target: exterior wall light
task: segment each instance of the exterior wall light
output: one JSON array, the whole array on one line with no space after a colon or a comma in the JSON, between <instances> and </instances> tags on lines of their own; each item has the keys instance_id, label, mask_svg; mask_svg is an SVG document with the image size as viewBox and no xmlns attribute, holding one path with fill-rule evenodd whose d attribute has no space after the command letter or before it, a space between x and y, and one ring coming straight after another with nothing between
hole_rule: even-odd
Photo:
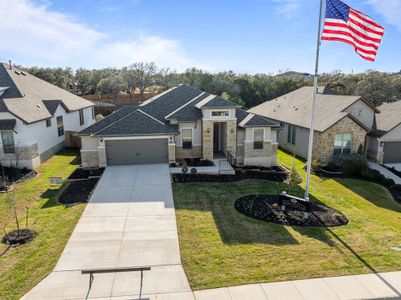
<instances>
[{"instance_id":1,"label":"exterior wall light","mask_svg":"<svg viewBox=\"0 0 401 300\"><path fill-rule=\"evenodd\" d=\"M207 128L207 133L210 133L211 129L210 131L210 128Z\"/></svg>"},{"instance_id":2,"label":"exterior wall light","mask_svg":"<svg viewBox=\"0 0 401 300\"><path fill-rule=\"evenodd\" d=\"M231 128L231 133L234 133L234 128Z\"/></svg>"}]
</instances>

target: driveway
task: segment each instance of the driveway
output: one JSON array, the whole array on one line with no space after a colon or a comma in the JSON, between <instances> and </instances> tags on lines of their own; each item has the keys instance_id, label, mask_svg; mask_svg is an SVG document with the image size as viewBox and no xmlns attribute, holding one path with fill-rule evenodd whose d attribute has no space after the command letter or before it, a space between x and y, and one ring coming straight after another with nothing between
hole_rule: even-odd
<instances>
[{"instance_id":1,"label":"driveway","mask_svg":"<svg viewBox=\"0 0 401 300\"><path fill-rule=\"evenodd\" d=\"M90 298L113 299L138 299L141 292L143 299L194 299L181 263L169 170L166 164L149 165L115 166L107 167L70 239L67 244L53 272L26 295L24 299L81 299ZM92 286L89 291L89 275L82 275L80 270L95 268L135 267L136 266L151 266L151 271L143 272L143 285L141 290L141 277L139 272L95 274Z\"/></svg>"}]
</instances>

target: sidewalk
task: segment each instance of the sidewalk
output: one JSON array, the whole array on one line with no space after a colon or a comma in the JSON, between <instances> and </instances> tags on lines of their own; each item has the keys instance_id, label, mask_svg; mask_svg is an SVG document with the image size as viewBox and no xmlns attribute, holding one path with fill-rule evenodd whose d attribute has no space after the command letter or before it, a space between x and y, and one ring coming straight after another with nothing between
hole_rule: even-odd
<instances>
[{"instance_id":1,"label":"sidewalk","mask_svg":"<svg viewBox=\"0 0 401 300\"><path fill-rule=\"evenodd\" d=\"M401 178L396 175L384 167L374 162L369 162L369 167L378 171L387 178L394 180L395 183L397 184L401 184Z\"/></svg>"},{"instance_id":2,"label":"sidewalk","mask_svg":"<svg viewBox=\"0 0 401 300\"><path fill-rule=\"evenodd\" d=\"M257 284L231 287L197 291L194 292L196 300L210 300L214 299L223 300L329 300L333 299L340 300L363 299L401 299L401 272L386 273L359 275L302 280L272 283Z\"/></svg>"}]
</instances>

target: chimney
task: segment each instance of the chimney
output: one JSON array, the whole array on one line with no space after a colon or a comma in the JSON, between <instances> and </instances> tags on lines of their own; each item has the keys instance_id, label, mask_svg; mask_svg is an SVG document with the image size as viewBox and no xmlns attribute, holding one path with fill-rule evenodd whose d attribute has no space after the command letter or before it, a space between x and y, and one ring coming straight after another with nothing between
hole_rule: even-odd
<instances>
[{"instance_id":1,"label":"chimney","mask_svg":"<svg viewBox=\"0 0 401 300\"><path fill-rule=\"evenodd\" d=\"M10 59L9 62L9 69L12 70L12 64Z\"/></svg>"}]
</instances>

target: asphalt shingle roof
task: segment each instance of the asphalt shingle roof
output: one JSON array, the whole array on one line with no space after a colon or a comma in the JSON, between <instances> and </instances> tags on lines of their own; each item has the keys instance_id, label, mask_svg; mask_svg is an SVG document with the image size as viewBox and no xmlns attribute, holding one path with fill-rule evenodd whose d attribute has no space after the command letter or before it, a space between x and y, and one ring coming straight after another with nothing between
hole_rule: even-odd
<instances>
[{"instance_id":1,"label":"asphalt shingle roof","mask_svg":"<svg viewBox=\"0 0 401 300\"><path fill-rule=\"evenodd\" d=\"M401 124L401 101L396 101L398 102L386 103L385 103L378 107L381 113L376 115L376 128L380 133L379 137Z\"/></svg>"},{"instance_id":2,"label":"asphalt shingle roof","mask_svg":"<svg viewBox=\"0 0 401 300\"><path fill-rule=\"evenodd\" d=\"M61 101L62 100L44 100L43 102L50 114L53 115L56 111L58 106L60 105Z\"/></svg>"},{"instance_id":3,"label":"asphalt shingle roof","mask_svg":"<svg viewBox=\"0 0 401 300\"><path fill-rule=\"evenodd\" d=\"M202 118L202 111L199 109L195 107L195 105L209 96L211 95L207 93L203 93L205 94L200 95L197 99L192 102L179 110L170 116L169 119L177 118L177 121L194 121L198 120Z\"/></svg>"},{"instance_id":4,"label":"asphalt shingle roof","mask_svg":"<svg viewBox=\"0 0 401 300\"><path fill-rule=\"evenodd\" d=\"M168 134L177 134L178 132L177 126L173 126L167 125L150 116L138 109L130 114L127 115L114 123L94 134L96 136L113 136L120 135L124 136L141 135Z\"/></svg>"},{"instance_id":5,"label":"asphalt shingle roof","mask_svg":"<svg viewBox=\"0 0 401 300\"><path fill-rule=\"evenodd\" d=\"M12 130L14 129L16 124L16 120L14 119L4 119L0 120L0 130Z\"/></svg>"},{"instance_id":6,"label":"asphalt shingle roof","mask_svg":"<svg viewBox=\"0 0 401 300\"><path fill-rule=\"evenodd\" d=\"M220 96L216 96L205 104L205 105L202 106L202 108L209 108L226 107L239 107L241 106L237 104L221 97Z\"/></svg>"},{"instance_id":7,"label":"asphalt shingle roof","mask_svg":"<svg viewBox=\"0 0 401 300\"><path fill-rule=\"evenodd\" d=\"M313 88L311 87L303 87L299 89L275 99L263 103L247 111L270 119L284 122L306 128L309 128L310 122L310 118L312 107L312 103L311 99ZM331 93L327 94L323 94L320 92L324 91L324 87L320 87L317 97L316 117L315 128L316 131L323 132L342 119L349 114L344 110L357 101L363 99L359 96L350 96L338 95Z\"/></svg>"}]
</instances>

